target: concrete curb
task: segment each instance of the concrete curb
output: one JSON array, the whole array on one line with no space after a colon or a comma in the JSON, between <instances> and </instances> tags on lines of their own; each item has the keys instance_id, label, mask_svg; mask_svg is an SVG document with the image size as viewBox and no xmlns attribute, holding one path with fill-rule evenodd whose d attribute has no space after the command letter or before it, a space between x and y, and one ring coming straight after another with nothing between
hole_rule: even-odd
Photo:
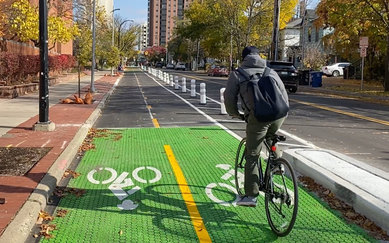
<instances>
[{"instance_id":1,"label":"concrete curb","mask_svg":"<svg viewBox=\"0 0 389 243\"><path fill-rule=\"evenodd\" d=\"M329 170L320 166L312 160L311 160L298 153L306 149L288 149L283 152L283 157L293 163L295 170L304 175L310 177L320 184L332 191L337 197L353 206L354 210L370 219L386 231L389 231L389 202L385 200L379 195L375 195L351 183ZM353 160L353 159L341 154L328 150L319 150L322 151L327 152L346 161ZM379 173L373 170L372 174L383 179L386 179L386 173ZM359 168L366 169L363 165Z\"/></svg>"},{"instance_id":2,"label":"concrete curb","mask_svg":"<svg viewBox=\"0 0 389 243\"><path fill-rule=\"evenodd\" d=\"M33 192L11 222L6 228L0 238L0 243L21 242L25 242L36 222L40 210L44 210L47 204L47 201L61 179L65 171L69 166L76 155L89 130L93 125L99 116L104 105L109 96L111 95L123 76L122 76L117 79L115 83L108 93L104 97L85 123L80 128L72 140L66 148L56 160Z\"/></svg>"}]
</instances>

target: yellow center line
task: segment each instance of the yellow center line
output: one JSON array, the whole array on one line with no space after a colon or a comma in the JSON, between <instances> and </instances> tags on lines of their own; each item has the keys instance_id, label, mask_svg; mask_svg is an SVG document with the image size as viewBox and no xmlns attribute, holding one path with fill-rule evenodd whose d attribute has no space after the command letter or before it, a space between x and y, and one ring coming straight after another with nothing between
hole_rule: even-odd
<instances>
[{"instance_id":1,"label":"yellow center line","mask_svg":"<svg viewBox=\"0 0 389 243\"><path fill-rule=\"evenodd\" d=\"M200 242L212 242L210 237L207 231L205 226L192 195L189 187L182 171L174 155L170 145L164 145L164 148L171 166L175 175L177 181L183 198L185 202L187 208L197 235Z\"/></svg>"},{"instance_id":2,"label":"yellow center line","mask_svg":"<svg viewBox=\"0 0 389 243\"><path fill-rule=\"evenodd\" d=\"M156 118L153 118L152 121L155 128L160 128L160 126Z\"/></svg>"},{"instance_id":3,"label":"yellow center line","mask_svg":"<svg viewBox=\"0 0 389 243\"><path fill-rule=\"evenodd\" d=\"M341 114L350 116L352 117L361 119L389 126L389 121L382 120L365 116L349 112L344 111L337 109L324 106L315 104L313 103L300 101L292 99L289 100L296 102L297 103L298 103L314 107L325 110L330 111Z\"/></svg>"}]
</instances>

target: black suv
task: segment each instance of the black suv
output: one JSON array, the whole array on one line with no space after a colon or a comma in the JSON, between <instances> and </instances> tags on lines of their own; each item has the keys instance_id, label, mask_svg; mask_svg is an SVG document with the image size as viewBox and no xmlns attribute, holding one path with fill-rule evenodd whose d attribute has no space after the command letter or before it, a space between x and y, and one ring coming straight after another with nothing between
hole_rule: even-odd
<instances>
[{"instance_id":1,"label":"black suv","mask_svg":"<svg viewBox=\"0 0 389 243\"><path fill-rule=\"evenodd\" d=\"M267 61L267 66L277 72L283 82L285 86L285 87L289 92L294 93L297 91L299 82L299 74L296 68L293 64L292 62L276 61Z\"/></svg>"}]
</instances>

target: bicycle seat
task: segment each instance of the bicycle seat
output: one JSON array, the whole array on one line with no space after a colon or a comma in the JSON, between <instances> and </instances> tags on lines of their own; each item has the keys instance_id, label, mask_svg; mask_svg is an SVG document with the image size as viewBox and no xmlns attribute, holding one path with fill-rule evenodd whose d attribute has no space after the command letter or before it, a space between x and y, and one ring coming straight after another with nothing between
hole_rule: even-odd
<instances>
[{"instance_id":1,"label":"bicycle seat","mask_svg":"<svg viewBox=\"0 0 389 243\"><path fill-rule=\"evenodd\" d=\"M273 138L273 140L277 141L275 142L286 141L286 137L281 135L277 135L276 133L275 138Z\"/></svg>"},{"instance_id":2,"label":"bicycle seat","mask_svg":"<svg viewBox=\"0 0 389 243\"><path fill-rule=\"evenodd\" d=\"M271 144L268 145L273 146L278 142L287 140L286 139L286 137L281 135L274 134L273 137L272 135L268 141L269 143L271 140Z\"/></svg>"}]
</instances>

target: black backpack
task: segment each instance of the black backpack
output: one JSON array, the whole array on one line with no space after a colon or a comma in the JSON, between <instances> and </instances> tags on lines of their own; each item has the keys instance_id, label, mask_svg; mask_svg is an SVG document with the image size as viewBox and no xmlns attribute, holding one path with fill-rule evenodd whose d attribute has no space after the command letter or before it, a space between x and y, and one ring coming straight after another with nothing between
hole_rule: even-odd
<instances>
[{"instance_id":1,"label":"black backpack","mask_svg":"<svg viewBox=\"0 0 389 243\"><path fill-rule=\"evenodd\" d=\"M256 117L258 121L266 122L273 121L286 116L289 110L289 106L284 99L281 92L279 88L276 84L276 80L271 76L269 76L271 69L266 67L262 75L259 73L253 75L249 75L244 69L240 68L237 69L237 72L243 76L247 80L242 83L241 87L246 88L247 97L241 97L245 105L249 110L249 111L253 111L254 116Z\"/></svg>"}]
</instances>

